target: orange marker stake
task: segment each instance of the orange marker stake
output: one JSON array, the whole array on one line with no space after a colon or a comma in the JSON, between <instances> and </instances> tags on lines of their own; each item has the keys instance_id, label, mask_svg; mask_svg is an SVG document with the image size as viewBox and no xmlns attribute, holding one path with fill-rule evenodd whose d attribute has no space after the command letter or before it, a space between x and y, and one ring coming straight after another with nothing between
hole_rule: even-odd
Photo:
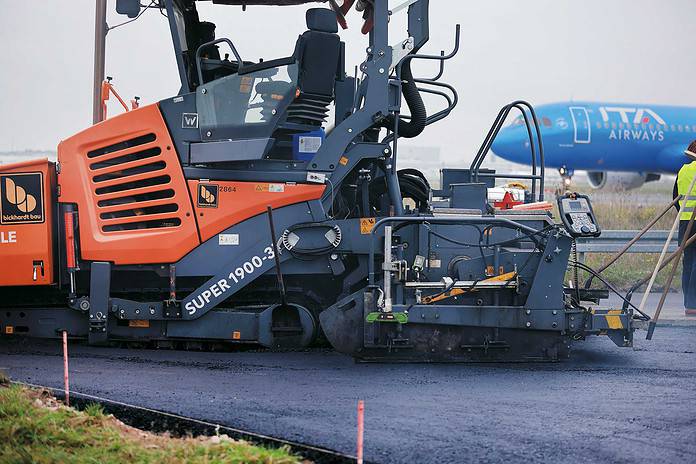
<instances>
[{"instance_id":1,"label":"orange marker stake","mask_svg":"<svg viewBox=\"0 0 696 464\"><path fill-rule=\"evenodd\" d=\"M358 421L357 444L357 464L363 464L363 445L364 423L364 401L359 399L358 404Z\"/></svg>"},{"instance_id":2,"label":"orange marker stake","mask_svg":"<svg viewBox=\"0 0 696 464\"><path fill-rule=\"evenodd\" d=\"M65 401L67 406L69 406L69 386L68 363L68 351L67 336L67 332L63 330L63 346L64 368L64 374L65 396Z\"/></svg>"}]
</instances>

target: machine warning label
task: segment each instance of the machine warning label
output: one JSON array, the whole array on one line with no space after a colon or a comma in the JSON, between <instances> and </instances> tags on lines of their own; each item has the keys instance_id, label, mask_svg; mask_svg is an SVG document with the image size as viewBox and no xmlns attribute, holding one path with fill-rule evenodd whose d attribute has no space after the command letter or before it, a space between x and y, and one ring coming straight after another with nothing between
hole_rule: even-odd
<instances>
[{"instance_id":1,"label":"machine warning label","mask_svg":"<svg viewBox=\"0 0 696 464\"><path fill-rule=\"evenodd\" d=\"M239 245L239 235L237 234L219 234L218 236L219 242L219 246L234 246Z\"/></svg>"},{"instance_id":2,"label":"machine warning label","mask_svg":"<svg viewBox=\"0 0 696 464\"><path fill-rule=\"evenodd\" d=\"M285 184L256 184L255 189L256 192L283 193L285 190Z\"/></svg>"},{"instance_id":3,"label":"machine warning label","mask_svg":"<svg viewBox=\"0 0 696 464\"><path fill-rule=\"evenodd\" d=\"M360 232L362 235L366 235L371 233L374 227L376 222L375 218L361 218L360 221Z\"/></svg>"},{"instance_id":4,"label":"machine warning label","mask_svg":"<svg viewBox=\"0 0 696 464\"><path fill-rule=\"evenodd\" d=\"M322 137L307 136L299 137L299 151L303 153L317 153L321 147L322 143Z\"/></svg>"},{"instance_id":5,"label":"machine warning label","mask_svg":"<svg viewBox=\"0 0 696 464\"><path fill-rule=\"evenodd\" d=\"M199 117L197 113L182 113L182 129L199 129Z\"/></svg>"},{"instance_id":6,"label":"machine warning label","mask_svg":"<svg viewBox=\"0 0 696 464\"><path fill-rule=\"evenodd\" d=\"M218 208L219 186L214 184L209 184L199 183L198 188L197 203L198 207L207 208Z\"/></svg>"},{"instance_id":7,"label":"machine warning label","mask_svg":"<svg viewBox=\"0 0 696 464\"><path fill-rule=\"evenodd\" d=\"M18 224L43 223L45 219L44 214L43 181L42 173L18 173L14 174L6 174L0 175L0 224Z\"/></svg>"}]
</instances>

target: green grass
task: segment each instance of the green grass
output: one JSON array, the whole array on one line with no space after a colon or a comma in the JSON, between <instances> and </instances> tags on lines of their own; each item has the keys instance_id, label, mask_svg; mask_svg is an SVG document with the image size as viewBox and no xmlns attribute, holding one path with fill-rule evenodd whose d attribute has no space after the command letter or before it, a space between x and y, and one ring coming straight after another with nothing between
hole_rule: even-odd
<instances>
[{"instance_id":1,"label":"green grass","mask_svg":"<svg viewBox=\"0 0 696 464\"><path fill-rule=\"evenodd\" d=\"M247 463L286 464L302 462L301 458L291 455L287 449L267 449L251 445L245 442L226 439L196 438L175 438L147 433L127 426L108 415L97 405L90 405L82 412L64 406L45 392L17 386L1 385L0 390L0 463L202 463Z\"/></svg>"},{"instance_id":2,"label":"green grass","mask_svg":"<svg viewBox=\"0 0 696 464\"><path fill-rule=\"evenodd\" d=\"M655 254L626 254L618 261L607 269L602 274L605 279L619 290L627 290L654 270L659 255ZM615 255L602 253L586 254L585 263L594 269L598 269ZM652 290L654 292L660 292L664 289L672 263L668 267L659 273ZM681 280L682 268L680 264L671 285L671 291L681 291ZM589 274L580 273L580 283L583 284ZM601 283L595 279L593 282L593 287L602 287ZM638 291L643 291L643 287Z\"/></svg>"},{"instance_id":3,"label":"green grass","mask_svg":"<svg viewBox=\"0 0 696 464\"><path fill-rule=\"evenodd\" d=\"M640 230L659 214L663 211L671 199L671 195L664 195L664 202L649 202L645 203L637 202L635 196L625 192L608 194L590 194L593 202L593 209L603 229L612 230ZM672 226L677 213L673 207L668 213L663 216L653 228L653 230L669 230Z\"/></svg>"},{"instance_id":4,"label":"green grass","mask_svg":"<svg viewBox=\"0 0 696 464\"><path fill-rule=\"evenodd\" d=\"M609 192L586 191L591 197L594 211L600 226L605 230L640 230L662 212L672 198L671 185L653 185L649 191ZM621 290L627 290L653 270L660 254L627 253L604 272L603 276L613 285ZM596 270L610 260L615 255L602 253L586 254L585 263ZM651 230L670 230L676 215L676 211L673 207ZM667 268L663 269L656 280L653 291L663 291L672 263ZM671 285L671 291L681 291L681 263ZM580 273L581 285L588 275ZM595 280L594 286L600 287L599 282Z\"/></svg>"}]
</instances>

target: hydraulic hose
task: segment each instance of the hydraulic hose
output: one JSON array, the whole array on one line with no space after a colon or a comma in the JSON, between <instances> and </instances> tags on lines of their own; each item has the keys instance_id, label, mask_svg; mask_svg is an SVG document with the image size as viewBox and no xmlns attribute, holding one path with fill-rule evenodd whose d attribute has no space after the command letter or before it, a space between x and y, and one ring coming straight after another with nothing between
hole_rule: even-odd
<instances>
[{"instance_id":1,"label":"hydraulic hose","mask_svg":"<svg viewBox=\"0 0 696 464\"><path fill-rule=\"evenodd\" d=\"M412 74L411 67L411 60L405 60L401 66L402 93L405 99L411 115L410 121L404 118L399 118L398 126L399 136L407 138L414 138L421 134L427 125L427 111L424 103ZM393 128L395 124L395 115L389 115L380 123L380 127Z\"/></svg>"},{"instance_id":2,"label":"hydraulic hose","mask_svg":"<svg viewBox=\"0 0 696 464\"><path fill-rule=\"evenodd\" d=\"M431 187L423 174L419 171L415 169L402 169L397 172L397 176L399 184L403 197L412 199L415 203L419 211L425 212L428 208ZM369 203L371 207L377 207L379 204L379 197L387 193L388 188L384 177L378 177L371 182L369 186ZM360 198L359 202L363 201Z\"/></svg>"}]
</instances>

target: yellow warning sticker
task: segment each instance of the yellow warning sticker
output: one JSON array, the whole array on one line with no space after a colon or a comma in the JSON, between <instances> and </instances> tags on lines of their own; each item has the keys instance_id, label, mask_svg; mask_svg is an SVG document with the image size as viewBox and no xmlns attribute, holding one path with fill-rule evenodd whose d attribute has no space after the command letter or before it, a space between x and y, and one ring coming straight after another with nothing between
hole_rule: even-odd
<instances>
[{"instance_id":1,"label":"yellow warning sticker","mask_svg":"<svg viewBox=\"0 0 696 464\"><path fill-rule=\"evenodd\" d=\"M241 338L241 332L239 331L234 331L232 335L232 338L235 340L240 340Z\"/></svg>"},{"instance_id":2,"label":"yellow warning sticker","mask_svg":"<svg viewBox=\"0 0 696 464\"><path fill-rule=\"evenodd\" d=\"M346 166L348 164L349 160L347 157L344 156L340 158L339 163L344 166Z\"/></svg>"},{"instance_id":3,"label":"yellow warning sticker","mask_svg":"<svg viewBox=\"0 0 696 464\"><path fill-rule=\"evenodd\" d=\"M14 333L14 327L12 326L6 326L5 329L5 333L9 335Z\"/></svg>"},{"instance_id":4,"label":"yellow warning sticker","mask_svg":"<svg viewBox=\"0 0 696 464\"><path fill-rule=\"evenodd\" d=\"M129 327L138 328L149 328L150 324L149 320L130 320L129 323Z\"/></svg>"},{"instance_id":5,"label":"yellow warning sticker","mask_svg":"<svg viewBox=\"0 0 696 464\"><path fill-rule=\"evenodd\" d=\"M623 325L620 316L612 315L606 315L605 317L607 322L607 326L611 329L623 329Z\"/></svg>"},{"instance_id":6,"label":"yellow warning sticker","mask_svg":"<svg viewBox=\"0 0 696 464\"><path fill-rule=\"evenodd\" d=\"M621 310L609 310L605 316L609 329L623 329L623 324L620 316L622 312Z\"/></svg>"},{"instance_id":7,"label":"yellow warning sticker","mask_svg":"<svg viewBox=\"0 0 696 464\"><path fill-rule=\"evenodd\" d=\"M375 218L361 218L360 221L360 231L362 235L370 234L372 231L374 227L376 222Z\"/></svg>"}]
</instances>

